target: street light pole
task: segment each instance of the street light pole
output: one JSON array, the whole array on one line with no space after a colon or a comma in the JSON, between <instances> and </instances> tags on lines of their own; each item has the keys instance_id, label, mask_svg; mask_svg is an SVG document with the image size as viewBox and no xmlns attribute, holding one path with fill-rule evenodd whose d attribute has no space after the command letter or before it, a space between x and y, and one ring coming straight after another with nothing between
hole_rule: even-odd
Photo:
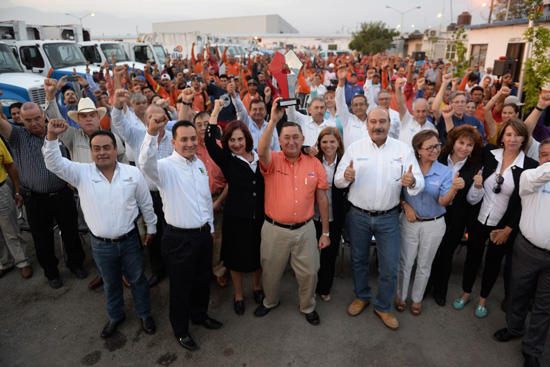
<instances>
[{"instance_id":1,"label":"street light pole","mask_svg":"<svg viewBox=\"0 0 550 367\"><path fill-rule=\"evenodd\" d=\"M403 33L404 23L404 14L405 14L414 10L422 8L420 7L422 6L417 6L408 10L404 12L402 12L390 6L387 6L385 7L391 9L401 14L401 23L400 25L402 33Z\"/></svg>"},{"instance_id":2,"label":"street light pole","mask_svg":"<svg viewBox=\"0 0 550 367\"><path fill-rule=\"evenodd\" d=\"M83 28L82 19L83 19L89 16L95 16L95 13L91 12L79 17L78 16L68 13L66 13L64 14L75 18L79 20L81 28L82 30Z\"/></svg>"}]
</instances>

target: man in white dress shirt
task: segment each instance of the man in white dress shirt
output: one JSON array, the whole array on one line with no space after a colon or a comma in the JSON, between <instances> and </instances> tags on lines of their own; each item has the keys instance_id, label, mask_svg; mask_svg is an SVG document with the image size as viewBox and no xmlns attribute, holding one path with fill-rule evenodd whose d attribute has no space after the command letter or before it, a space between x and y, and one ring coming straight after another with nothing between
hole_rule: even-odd
<instances>
[{"instance_id":1,"label":"man in white dress shirt","mask_svg":"<svg viewBox=\"0 0 550 367\"><path fill-rule=\"evenodd\" d=\"M288 119L288 121L294 122L300 125L305 139L303 145L309 147L313 147L317 140L319 133L327 126L335 127L335 123L324 119L327 108L323 97L316 97L311 100L308 110L309 116L304 115L297 111L294 106L288 107L286 111Z\"/></svg>"},{"instance_id":2,"label":"man in white dress shirt","mask_svg":"<svg viewBox=\"0 0 550 367\"><path fill-rule=\"evenodd\" d=\"M351 243L351 265L356 297L348 309L349 315L356 316L369 304L372 296L368 282L369 274L369 258L371 241L373 234L376 240L379 263L379 272L377 293L373 303L375 314L380 317L387 327L395 331L400 325L391 312L397 277L399 257L399 217L398 209L402 187L407 187L410 195L416 195L424 189L424 180L413 151L411 147L388 136L390 125L388 111L382 108L376 108L368 114L367 126L369 137L355 142L346 150L335 174L334 182L337 187L342 188L350 187L348 198L351 206L347 216L347 228Z\"/></svg>"},{"instance_id":3,"label":"man in white dress shirt","mask_svg":"<svg viewBox=\"0 0 550 367\"><path fill-rule=\"evenodd\" d=\"M149 334L154 333L156 327L150 311L150 297L148 284L144 272L144 258L139 235L135 222L141 211L147 226L147 234L145 238L145 245L149 244L156 230L156 217L153 211L152 201L145 181L138 169L129 165L116 163L117 149L115 137L110 131L101 130L91 133L90 144L94 163L82 163L72 162L62 156L59 150L58 136L67 130L68 126L64 119L52 119L49 123L47 135L42 151L47 169L78 189L83 213L91 234L91 243L94 259L102 274L109 316L109 321L102 331L101 338L108 338L115 332L117 326L125 320L122 278L123 273L130 283L136 311L141 319L143 330Z\"/></svg>"},{"instance_id":4,"label":"man in white dress shirt","mask_svg":"<svg viewBox=\"0 0 550 367\"><path fill-rule=\"evenodd\" d=\"M505 342L522 337L522 350L525 361L525 366L540 366L538 358L543 354L545 343L550 325L550 228L547 223L550 215L550 138L540 142L539 153L540 166L535 169L525 170L521 175L519 192L522 203L522 209L520 223L520 233L515 240L512 264L512 270L510 284L510 297L506 316L507 326L494 334L494 339L500 342ZM529 305L534 294L535 300L532 310L529 327L526 331L525 326Z\"/></svg>"},{"instance_id":5,"label":"man in white dress shirt","mask_svg":"<svg viewBox=\"0 0 550 367\"><path fill-rule=\"evenodd\" d=\"M345 99L345 86L348 70L345 66L341 66L338 71L338 85L335 93L336 107L337 112L340 117L340 121L344 132L343 137L345 150L354 142L368 137L367 124L367 112L368 104L366 96L363 94L357 94L352 97L351 102L351 109L353 113L350 113Z\"/></svg>"},{"instance_id":6,"label":"man in white dress shirt","mask_svg":"<svg viewBox=\"0 0 550 367\"><path fill-rule=\"evenodd\" d=\"M395 81L396 88L395 93L396 101L399 108L400 127L399 125L399 140L412 147L412 139L416 133L422 130L429 129L438 132L434 125L431 122L427 121L429 106L427 100L423 98L416 99L413 103L413 115L410 114L405 104L405 100L402 92L402 88L405 84L406 80L402 78Z\"/></svg>"},{"instance_id":7,"label":"man in white dress shirt","mask_svg":"<svg viewBox=\"0 0 550 367\"><path fill-rule=\"evenodd\" d=\"M207 315L208 307L214 226L213 205L209 186L208 175L204 163L196 157L198 138L195 126L189 121L178 121L172 129L174 151L171 156L157 161L157 136L160 129L166 125L168 118L163 114L154 114L150 119L147 133L144 138L139 157L139 165L142 171L159 189L167 225L162 240L162 252L169 276L170 290L170 321L175 335L181 346L188 350L195 351L198 347L189 333L189 319L195 324L201 324L208 329L217 329L222 327L222 323L211 318Z\"/></svg>"}]
</instances>

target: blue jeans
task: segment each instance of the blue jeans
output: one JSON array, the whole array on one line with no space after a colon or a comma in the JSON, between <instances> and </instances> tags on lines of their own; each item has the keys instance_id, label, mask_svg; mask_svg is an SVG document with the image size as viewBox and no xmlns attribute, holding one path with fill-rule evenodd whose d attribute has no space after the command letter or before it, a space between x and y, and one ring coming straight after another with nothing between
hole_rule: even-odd
<instances>
[{"instance_id":1,"label":"blue jeans","mask_svg":"<svg viewBox=\"0 0 550 367\"><path fill-rule=\"evenodd\" d=\"M91 236L91 243L94 260L101 272L104 282L108 314L111 321L120 321L124 316L124 306L122 276L124 274L131 285L131 290L136 310L140 318L145 318L151 315L150 310L151 305L148 281L144 273L144 257L137 233L135 233L124 241L117 243L108 243Z\"/></svg>"},{"instance_id":2,"label":"blue jeans","mask_svg":"<svg viewBox=\"0 0 550 367\"><path fill-rule=\"evenodd\" d=\"M391 312L391 305L395 290L398 270L399 256L399 240L400 236L398 210L396 209L387 214L374 217L351 206L347 216L347 230L350 238L351 260L351 266L354 283L354 291L357 299L368 302L372 296L371 288L368 281L369 275L369 261L372 236L375 235L379 264L379 274L376 297L373 302L374 308L381 312Z\"/></svg>"}]
</instances>

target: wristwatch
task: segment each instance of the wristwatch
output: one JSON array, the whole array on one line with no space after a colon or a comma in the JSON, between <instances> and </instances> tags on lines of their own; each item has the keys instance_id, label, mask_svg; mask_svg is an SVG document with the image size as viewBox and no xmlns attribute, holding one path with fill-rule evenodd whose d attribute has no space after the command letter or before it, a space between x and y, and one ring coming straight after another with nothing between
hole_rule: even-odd
<instances>
[{"instance_id":1,"label":"wristwatch","mask_svg":"<svg viewBox=\"0 0 550 367\"><path fill-rule=\"evenodd\" d=\"M330 232L325 232L327 233L322 233L322 236L330 237Z\"/></svg>"},{"instance_id":2,"label":"wristwatch","mask_svg":"<svg viewBox=\"0 0 550 367\"><path fill-rule=\"evenodd\" d=\"M22 195L18 192L17 192L13 195L17 196L21 196Z\"/></svg>"}]
</instances>

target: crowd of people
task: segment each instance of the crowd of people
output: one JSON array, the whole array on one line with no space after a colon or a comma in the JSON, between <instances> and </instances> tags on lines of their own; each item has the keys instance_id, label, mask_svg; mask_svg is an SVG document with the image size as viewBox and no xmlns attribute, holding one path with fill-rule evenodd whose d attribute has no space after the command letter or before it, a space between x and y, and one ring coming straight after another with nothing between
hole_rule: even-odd
<instances>
[{"instance_id":1,"label":"crowd of people","mask_svg":"<svg viewBox=\"0 0 550 367\"><path fill-rule=\"evenodd\" d=\"M499 306L506 312L507 327L494 333L494 339L503 342L522 336L526 366L538 365L550 323L550 289L546 277L550 268L550 230L543 224L550 205L550 142L549 117L550 93L542 92L533 111L523 111L511 73L498 77L476 64L458 76L461 65L441 60L417 60L381 54L319 57L298 53L303 63L294 91L300 102L297 106L279 107L284 93L270 71L270 57L262 55L240 58L214 52L208 44L204 52L192 53L191 59L167 59L166 65L147 65L143 71L114 62L69 84L66 78L45 80L46 109L32 103L10 105L11 120L1 115L0 170L0 277L13 268L19 268L24 279L33 275L17 220L16 208L24 205L39 265L52 288L63 287L54 250L53 222L61 229L68 267L77 278L88 278L79 231L79 217L87 224L97 274L87 287L93 289L104 286L109 319L100 336L108 339L124 319L123 285L129 287L145 333L155 333L149 290L168 276L170 294L169 315L174 334L181 346L191 351L199 348L189 333L189 321L213 330L223 326L208 314L211 275L220 287L226 287L230 276L234 289L234 312L243 316L248 285L243 284L243 273L252 273L256 317L263 317L280 304L280 283L289 259L298 284L299 308L309 324L320 325L316 300L330 301L336 262L343 236L350 243L354 299L347 309L350 316L358 316L372 301L374 314L392 331L400 327L393 310L421 315L423 302L430 293L438 306L445 307L454 253L465 237L468 245L462 280L463 293L451 302L458 311L477 298L474 314L480 319L489 316L489 297L504 264L504 299ZM377 248L378 274L376 295L371 293L369 264L373 239ZM473 296L473 288L484 257L479 297ZM151 266L151 277L145 278L145 246ZM529 329L525 325L528 309L532 308Z\"/></svg>"}]
</instances>

